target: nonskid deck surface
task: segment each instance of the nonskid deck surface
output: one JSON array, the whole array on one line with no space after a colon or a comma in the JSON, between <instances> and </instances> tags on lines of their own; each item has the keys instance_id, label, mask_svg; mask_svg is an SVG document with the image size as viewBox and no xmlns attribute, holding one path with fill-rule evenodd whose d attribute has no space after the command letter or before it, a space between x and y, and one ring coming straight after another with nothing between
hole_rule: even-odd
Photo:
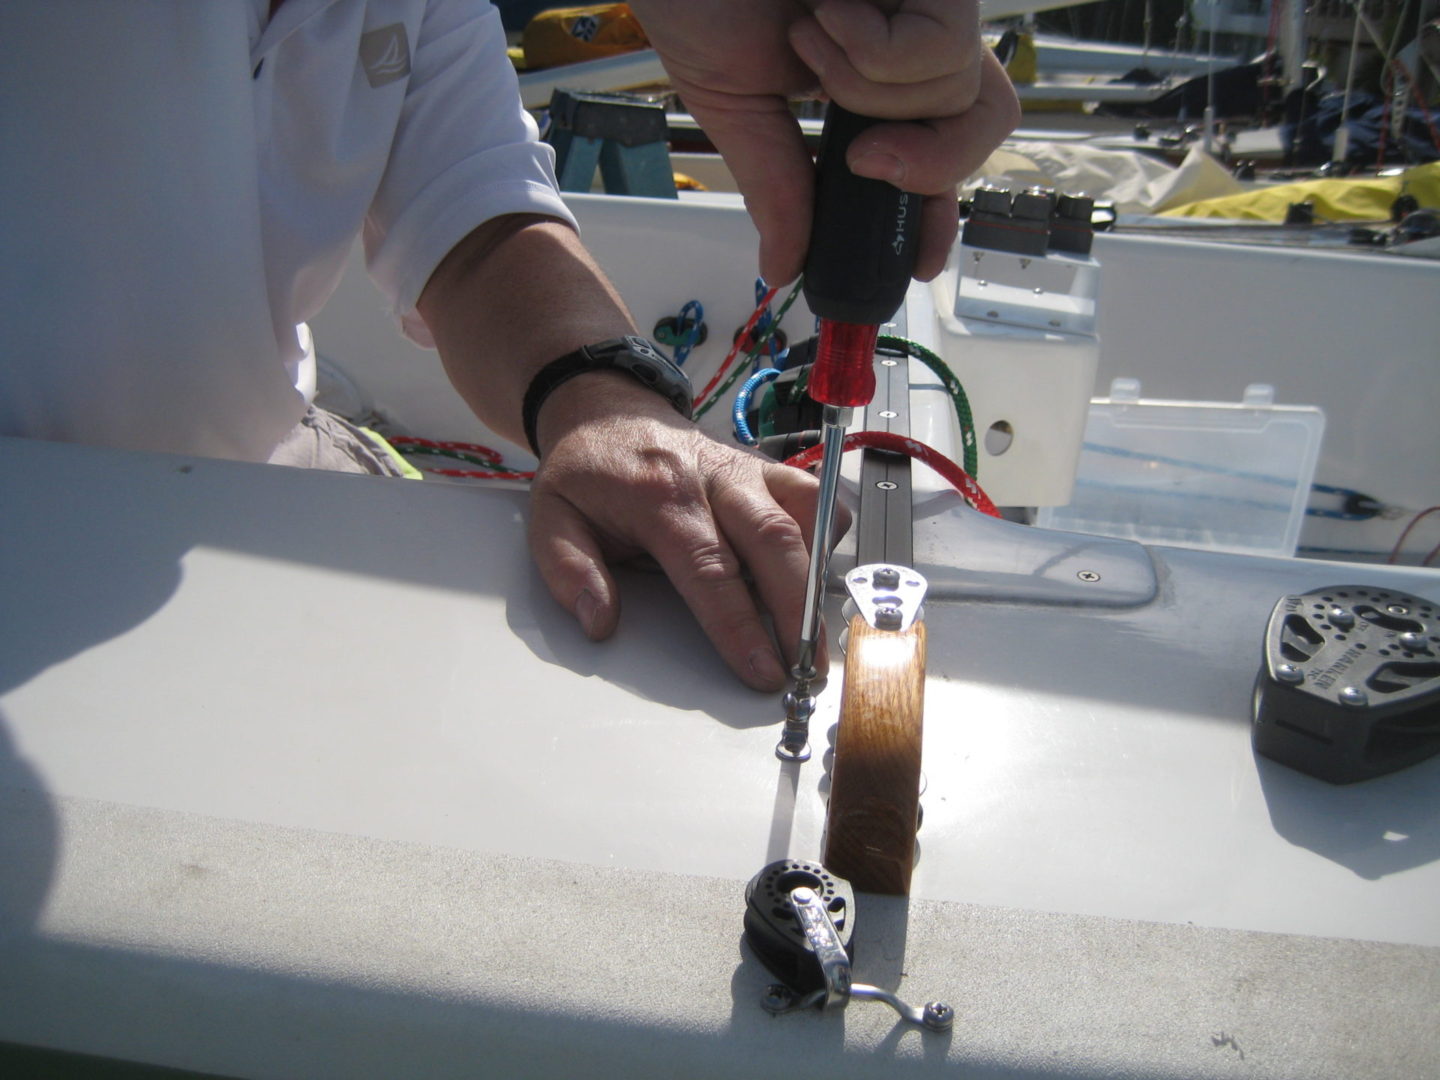
<instances>
[{"instance_id":1,"label":"nonskid deck surface","mask_svg":"<svg viewBox=\"0 0 1440 1080\"><path fill-rule=\"evenodd\" d=\"M782 766L772 757L779 703L734 686L661 580L627 574L625 625L613 643L591 646L553 605L524 559L521 495L20 442L4 443L5 565L5 790L12 877L2 1039L263 1074L265 1051L210 1037L205 1017L225 1012L243 1029L272 1015L275 994L294 1004L286 1023L329 1016L301 1041L312 1060L375 1075L336 1045L374 1046L363 1019L381 1012L407 1032L438 1029L435 1056L473 1052L477 1038L543 1063L562 1045L598 1041L618 1068L660 1073L700 1051L710 1075L764 1075L763 1065L815 1053L853 1075L883 1075L887 1052L918 1065L937 1051L893 1033L887 1010L769 1020L755 1002L767 976L738 949L742 882L773 857L818 851L826 764ZM946 1056L1017 1076L1047 1060L1041 1031L1069 1032L1069 1072L1216 1075L1233 1042L1275 1075L1320 1075L1342 1050L1339 1035L1287 1056L1316 1017L1405 1034L1436 982L1435 761L1361 787L1334 789L1256 759L1249 748L1247 702L1270 596L1313 585L1336 568L1160 550L1155 600L1107 610L989 600L931 604L924 830L911 903L871 899L858 975L917 997L948 996L962 1014ZM196 1023L158 1033L134 1015L182 988ZM1420 1031L1372 1058L1373 1075L1396 1075L1434 1049ZM79 1036L51 1004L81 990L102 1020ZM1369 989L1360 1013L1342 1012L1324 968ZM1422 594L1435 574L1376 570L1396 587Z\"/></svg>"}]
</instances>

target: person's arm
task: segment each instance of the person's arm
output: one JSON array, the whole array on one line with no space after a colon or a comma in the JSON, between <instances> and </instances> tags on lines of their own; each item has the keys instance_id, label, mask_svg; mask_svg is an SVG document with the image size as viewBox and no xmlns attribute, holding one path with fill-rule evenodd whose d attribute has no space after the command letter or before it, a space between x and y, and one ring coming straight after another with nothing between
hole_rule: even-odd
<instances>
[{"instance_id":1,"label":"person's arm","mask_svg":"<svg viewBox=\"0 0 1440 1080\"><path fill-rule=\"evenodd\" d=\"M725 661L751 687L772 692L782 688L788 674L755 603L769 611L787 655L798 641L816 484L810 475L715 441L681 418L663 398L618 372L593 372L571 379L552 391L539 412L537 431L542 460L532 489L530 539L532 554L553 596L596 641L612 633L619 617L619 595L606 563L649 553L664 569ZM568 225L536 215L508 215L478 227L445 258L426 284L417 305L453 383L479 417L499 434L523 444L520 408L531 379L546 364L579 347L637 331L625 306Z\"/></svg>"},{"instance_id":2,"label":"person's arm","mask_svg":"<svg viewBox=\"0 0 1440 1080\"><path fill-rule=\"evenodd\" d=\"M814 167L787 101L821 92L853 112L897 122L876 125L857 137L847 153L852 171L928 196L916 275L924 279L939 273L957 231L954 191L1019 122L1019 103L1001 65L981 40L977 0L631 0L682 101L727 161L761 235L760 270L771 283L787 282L799 274L809 240Z\"/></svg>"}]
</instances>

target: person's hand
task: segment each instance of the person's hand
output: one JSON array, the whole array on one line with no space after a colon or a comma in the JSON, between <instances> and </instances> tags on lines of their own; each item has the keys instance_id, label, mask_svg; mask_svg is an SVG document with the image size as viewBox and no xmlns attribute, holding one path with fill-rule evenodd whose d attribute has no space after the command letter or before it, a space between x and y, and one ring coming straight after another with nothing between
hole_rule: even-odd
<instances>
[{"instance_id":1,"label":"person's hand","mask_svg":"<svg viewBox=\"0 0 1440 1080\"><path fill-rule=\"evenodd\" d=\"M619 617L619 592L606 564L648 554L663 568L727 663L749 686L769 691L781 690L798 647L818 484L809 474L711 439L675 413L666 401L621 372L591 372L562 383L548 395L538 413L537 434L542 459L533 485L529 534L532 554L552 594L596 641L612 634ZM582 344L638 332L620 298L568 225L529 215L512 215L483 224L454 249L432 276L417 305L456 389L495 433L523 445L522 404L528 383L545 364ZM783 650L778 653L761 613L769 614ZM546 319L516 319L516 311L547 311Z\"/></svg>"},{"instance_id":2,"label":"person's hand","mask_svg":"<svg viewBox=\"0 0 1440 1080\"><path fill-rule=\"evenodd\" d=\"M599 641L614 632L620 613L619 593L607 564L649 554L665 571L724 660L744 683L758 690L777 691L784 687L799 638L818 483L808 473L715 441L678 416L655 394L631 384L627 376L607 373L573 380L554 391L540 416L542 458L532 489L530 539L532 555L555 600L573 613L589 637ZM773 613L774 629L785 655L782 661L760 612Z\"/></svg>"},{"instance_id":3,"label":"person's hand","mask_svg":"<svg viewBox=\"0 0 1440 1080\"><path fill-rule=\"evenodd\" d=\"M631 0L683 103L727 161L761 235L761 273L774 284L789 281L800 273L809 239L814 165L788 106L789 99L822 93L853 112L896 122L875 125L854 140L846 156L852 171L927 196L916 276L926 280L940 271L957 231L955 188L978 167L1019 121L1019 103L1001 65L980 38L977 0Z\"/></svg>"}]
</instances>

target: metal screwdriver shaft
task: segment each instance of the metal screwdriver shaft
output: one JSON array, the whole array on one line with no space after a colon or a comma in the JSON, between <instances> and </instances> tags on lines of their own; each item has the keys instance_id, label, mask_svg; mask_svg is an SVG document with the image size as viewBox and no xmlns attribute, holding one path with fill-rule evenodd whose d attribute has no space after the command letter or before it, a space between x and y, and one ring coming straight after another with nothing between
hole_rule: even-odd
<instances>
[{"instance_id":1,"label":"metal screwdriver shaft","mask_svg":"<svg viewBox=\"0 0 1440 1080\"><path fill-rule=\"evenodd\" d=\"M832 103L827 112L817 160L816 202L804 286L807 303L820 320L819 341L806 392L822 407L822 454L819 493L793 687L784 697L786 723L775 752L782 760L801 761L809 759L808 728L815 706L811 688L816 677L822 604L833 533L843 439L856 407L867 406L875 394L874 351L880 325L890 320L903 302L913 271L920 216L920 198L883 182L855 176L846 163L846 151L855 137L877 121L851 113Z\"/></svg>"}]
</instances>

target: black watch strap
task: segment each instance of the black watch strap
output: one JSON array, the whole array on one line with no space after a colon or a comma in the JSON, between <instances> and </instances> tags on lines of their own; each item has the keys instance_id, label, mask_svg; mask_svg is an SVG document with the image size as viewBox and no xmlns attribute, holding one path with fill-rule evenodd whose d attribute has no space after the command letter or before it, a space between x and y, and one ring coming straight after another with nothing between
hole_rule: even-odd
<instances>
[{"instance_id":1,"label":"black watch strap","mask_svg":"<svg viewBox=\"0 0 1440 1080\"><path fill-rule=\"evenodd\" d=\"M624 337L584 346L549 363L534 376L523 399L522 416L524 432L532 451L539 457L537 433L538 415L547 397L563 383L580 374L601 370L616 370L629 374L638 382L666 398L677 411L688 420L692 415L692 389L688 378L682 370L661 354L653 344L641 337L629 335Z\"/></svg>"}]
</instances>

